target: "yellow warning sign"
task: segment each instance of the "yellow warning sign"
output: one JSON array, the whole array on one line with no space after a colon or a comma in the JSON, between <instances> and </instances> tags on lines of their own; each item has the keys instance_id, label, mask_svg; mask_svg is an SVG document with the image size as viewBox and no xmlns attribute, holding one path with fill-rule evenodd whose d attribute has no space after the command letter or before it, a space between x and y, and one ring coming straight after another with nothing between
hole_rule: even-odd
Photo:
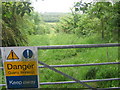
<instances>
[{"instance_id":1,"label":"yellow warning sign","mask_svg":"<svg viewBox=\"0 0 120 90\"><path fill-rule=\"evenodd\" d=\"M7 60L16 59L20 59L18 57L13 50L11 50L9 56L8 54Z\"/></svg>"},{"instance_id":2,"label":"yellow warning sign","mask_svg":"<svg viewBox=\"0 0 120 90\"><path fill-rule=\"evenodd\" d=\"M38 74L37 70L38 72L37 67L37 62L35 61L16 61L14 62L4 62L4 65L6 76L21 76L34 75L38 75Z\"/></svg>"}]
</instances>

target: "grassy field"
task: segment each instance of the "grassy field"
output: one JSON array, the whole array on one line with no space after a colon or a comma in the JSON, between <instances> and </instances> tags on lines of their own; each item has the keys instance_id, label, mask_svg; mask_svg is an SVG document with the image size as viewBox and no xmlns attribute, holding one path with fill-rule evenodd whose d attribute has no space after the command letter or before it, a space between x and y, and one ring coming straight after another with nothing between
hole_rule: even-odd
<instances>
[{"instance_id":1,"label":"grassy field","mask_svg":"<svg viewBox=\"0 0 120 90\"><path fill-rule=\"evenodd\" d=\"M38 53L38 59L50 65L55 65L74 64L81 64L94 63L113 62L118 62L118 47L108 47L110 48L105 47L103 48L89 48L83 49L85 48L69 49L63 49L45 50L39 50ZM103 41L97 36L99 35L94 35L90 37L82 38L78 38L76 35L72 34L58 34L52 33L52 34L28 36L29 38L29 42L28 46L37 46L56 45L62 45L81 44L93 44L104 43L107 41ZM107 65L103 66L95 66L77 67L61 68L57 68L57 69L70 75L77 79L82 80L97 79L114 78L118 78L118 73L120 72L118 68L118 65ZM71 80L57 73L46 68L42 69L40 69L40 82L48 82L65 81L71 81ZM97 88L98 87L102 88L113 87L118 87L119 81L104 81L106 82L101 82L87 83L90 85ZM41 85L42 88L83 88L83 86L79 84L63 84L59 85Z\"/></svg>"},{"instance_id":2,"label":"grassy field","mask_svg":"<svg viewBox=\"0 0 120 90\"><path fill-rule=\"evenodd\" d=\"M38 53L38 59L43 62L49 65L57 65L76 64L81 64L94 63L113 62L118 62L118 47L108 47L110 48L105 47L103 48L87 48L67 49L63 49L45 50L39 50ZM93 44L104 43L107 41L103 41L97 36L99 35L94 35L90 37L80 38L73 34L62 34L64 33L58 34L57 34L53 32L51 34L41 35L34 35L28 36L29 40L27 41L29 42L28 46L37 46L60 45L87 44ZM107 65L103 66L94 66L76 67L60 68L56 68L59 70L79 80L87 80L98 79L113 78L117 78L119 77L118 74L120 71L118 68L118 65ZM69 81L73 81L57 73L46 68L44 68L39 70L40 74L40 82L50 82ZM119 81L105 81L103 82L96 82L88 83L86 84L93 86L91 87L101 88L114 87L118 87L119 83ZM85 88L85 87L79 84L62 84L58 85L41 85L41 88ZM4 83L3 77L0 77L0 83ZM0 76L3 76L2 73L0 73ZM0 71L1 72L2 72L2 70Z\"/></svg>"}]
</instances>

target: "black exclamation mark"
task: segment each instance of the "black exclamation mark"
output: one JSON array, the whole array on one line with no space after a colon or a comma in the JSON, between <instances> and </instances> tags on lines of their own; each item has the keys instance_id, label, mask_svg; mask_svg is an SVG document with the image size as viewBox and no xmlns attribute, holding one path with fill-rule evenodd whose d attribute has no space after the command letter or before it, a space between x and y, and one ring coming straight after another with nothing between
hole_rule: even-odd
<instances>
[{"instance_id":1,"label":"black exclamation mark","mask_svg":"<svg viewBox=\"0 0 120 90\"><path fill-rule=\"evenodd\" d=\"M13 50L11 51L12 55L12 59L14 59Z\"/></svg>"}]
</instances>

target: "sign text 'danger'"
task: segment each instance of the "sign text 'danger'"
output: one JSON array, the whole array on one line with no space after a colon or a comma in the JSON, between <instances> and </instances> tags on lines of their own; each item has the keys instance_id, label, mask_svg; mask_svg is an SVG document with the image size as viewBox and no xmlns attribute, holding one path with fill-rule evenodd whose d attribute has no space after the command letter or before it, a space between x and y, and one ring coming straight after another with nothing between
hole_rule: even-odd
<instances>
[{"instance_id":1,"label":"sign text 'danger'","mask_svg":"<svg viewBox=\"0 0 120 90\"><path fill-rule=\"evenodd\" d=\"M15 62L5 62L4 65L5 63L6 76L17 76L30 75L37 75L37 66L36 61L27 61L29 62L25 61L17 61Z\"/></svg>"}]
</instances>

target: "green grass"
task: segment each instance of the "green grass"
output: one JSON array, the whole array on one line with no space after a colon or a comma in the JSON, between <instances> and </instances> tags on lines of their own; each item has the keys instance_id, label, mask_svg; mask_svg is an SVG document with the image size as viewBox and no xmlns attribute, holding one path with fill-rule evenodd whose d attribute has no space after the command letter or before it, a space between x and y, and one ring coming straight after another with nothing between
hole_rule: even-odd
<instances>
[{"instance_id":1,"label":"green grass","mask_svg":"<svg viewBox=\"0 0 120 90\"><path fill-rule=\"evenodd\" d=\"M55 65L72 64L81 64L94 63L113 62L118 62L118 47L108 47L110 48L105 47L103 48L88 48L66 49L62 49L44 50L39 50L38 53L38 59L49 65ZM62 45L81 44L92 44L105 43L105 41L103 41L96 35L94 35L90 37L82 38L78 38L76 35L72 34L62 34L64 33L59 34L51 33L53 34L44 35L40 35L28 36L29 38L29 46L37 46L56 45ZM96 79L115 78L119 77L118 76L118 66L116 65L106 65L104 66L94 66L78 67L60 68L56 68L59 70L76 78L77 79L81 80ZM71 80L57 73L46 68L42 69L40 69L40 82L48 82L65 81L71 81ZM109 81L105 82L101 82L87 83L90 85L97 88L98 87L102 88L107 87L118 87L118 81ZM40 87L45 88L81 88L84 86L77 84L64 84L62 85L43 85Z\"/></svg>"},{"instance_id":2,"label":"green grass","mask_svg":"<svg viewBox=\"0 0 120 90\"><path fill-rule=\"evenodd\" d=\"M95 63L114 62L118 62L118 47L106 47L102 48L85 48L67 49L60 49L42 50L38 50L38 59L43 62L49 65L57 65L76 64L80 64ZM94 35L90 37L86 37L82 38L83 37L78 38L75 34L62 34L64 33L57 34L53 32L52 34L40 35L34 35L28 36L29 40L28 41L28 46L40 46L59 45L65 45L84 44L95 44L104 43L107 41L103 41L96 35ZM57 69L79 80L87 80L98 79L113 78L117 78L119 77L118 73L120 73L120 70L118 69L118 65L104 65L100 66L94 66L76 67L58 68ZM53 71L46 68L42 68L44 69L39 69L40 82L50 82L69 81L73 81ZM87 84L97 88L118 87L120 82L118 81L106 81L102 82L97 82L87 83ZM59 85L41 85L41 88L85 88L85 87L79 84L63 84ZM1 72L0 74L2 74Z\"/></svg>"},{"instance_id":3,"label":"green grass","mask_svg":"<svg viewBox=\"0 0 120 90\"><path fill-rule=\"evenodd\" d=\"M3 74L4 74L3 70L1 68L0 71L0 84L4 84L5 83L5 79L3 78L5 78ZM1 56L0 58L0 67L2 67ZM0 87L0 90L3 90L1 89L5 87Z\"/></svg>"},{"instance_id":4,"label":"green grass","mask_svg":"<svg viewBox=\"0 0 120 90\"><path fill-rule=\"evenodd\" d=\"M80 38L78 37L74 34L69 34L61 33L57 34L55 33L51 33L53 34L39 35L32 35L28 36L29 41L28 39L29 44L27 45L32 46L37 46L41 45L39 46L44 45L64 45L79 44L93 44L104 43L104 41L103 41L96 35L90 36L92 37Z\"/></svg>"}]
</instances>

